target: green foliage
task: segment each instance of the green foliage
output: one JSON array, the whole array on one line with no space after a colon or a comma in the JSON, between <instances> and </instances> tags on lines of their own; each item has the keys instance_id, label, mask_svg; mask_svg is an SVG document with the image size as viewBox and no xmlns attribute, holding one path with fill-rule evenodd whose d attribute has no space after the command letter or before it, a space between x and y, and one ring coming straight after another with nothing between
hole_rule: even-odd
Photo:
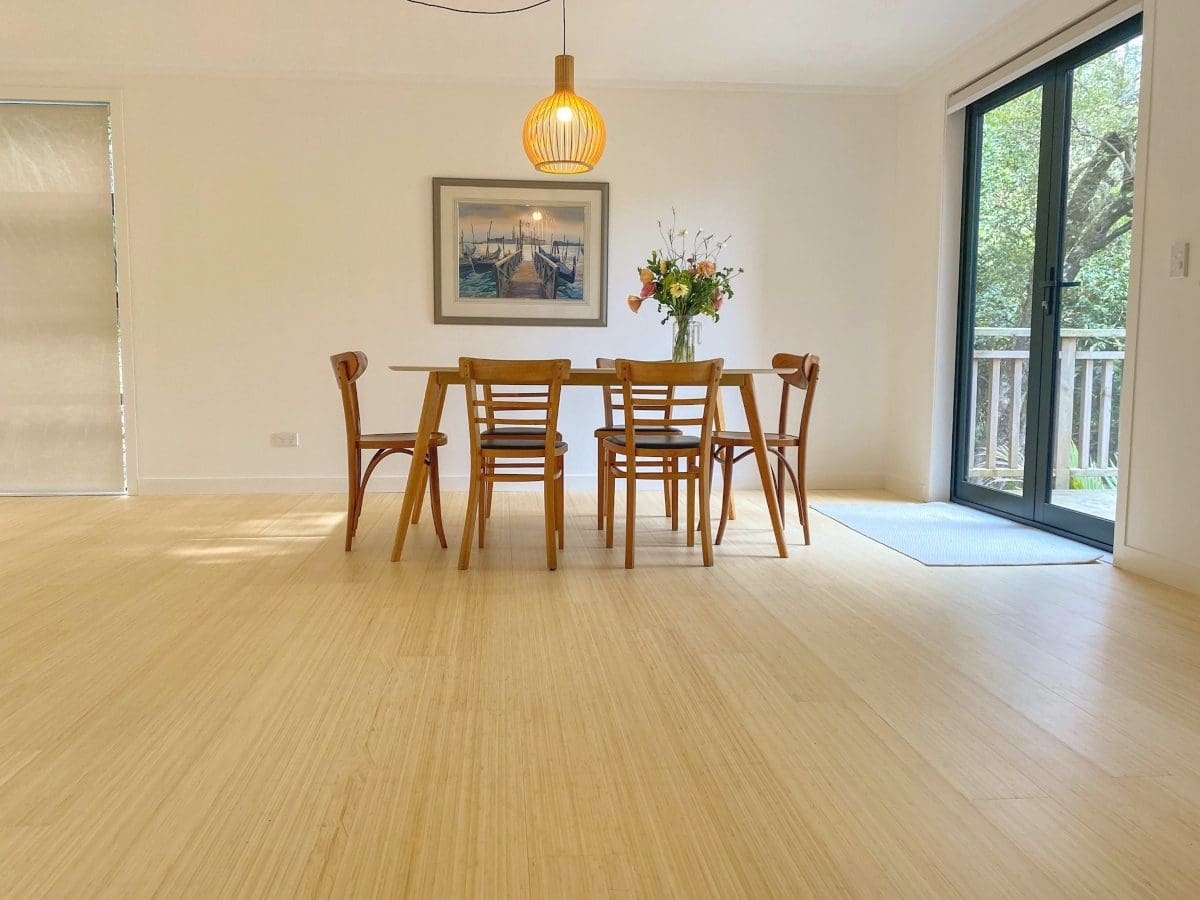
<instances>
[{"instance_id":1,"label":"green foliage","mask_svg":"<svg viewBox=\"0 0 1200 900\"><path fill-rule=\"evenodd\" d=\"M1081 280L1081 287L1063 291L1063 326L1071 328L1123 328L1126 316L1134 162L1141 63L1141 40L1136 39L1123 47L1099 57L1074 70L1067 193L1064 209L1063 280ZM1029 328L1034 292L1033 259L1036 227L1043 91L1040 86L984 115L975 301L977 326Z\"/></svg>"}]
</instances>

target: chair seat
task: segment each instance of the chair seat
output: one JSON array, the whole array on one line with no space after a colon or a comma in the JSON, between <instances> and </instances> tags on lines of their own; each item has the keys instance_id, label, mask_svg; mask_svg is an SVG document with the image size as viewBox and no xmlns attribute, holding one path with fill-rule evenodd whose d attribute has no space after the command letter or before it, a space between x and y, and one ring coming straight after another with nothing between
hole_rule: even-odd
<instances>
[{"instance_id":1,"label":"chair seat","mask_svg":"<svg viewBox=\"0 0 1200 900\"><path fill-rule=\"evenodd\" d=\"M748 447L752 446L752 440L750 432L718 431L713 433L713 441L714 445L733 446L743 446ZM791 446L799 443L799 439L796 435L775 433L764 433L766 446Z\"/></svg>"},{"instance_id":2,"label":"chair seat","mask_svg":"<svg viewBox=\"0 0 1200 900\"><path fill-rule=\"evenodd\" d=\"M640 434L682 434L681 430L673 426L640 426L635 428L635 433ZM625 428L622 426L602 426L595 430L594 436L598 438L621 435L625 434Z\"/></svg>"},{"instance_id":3,"label":"chair seat","mask_svg":"<svg viewBox=\"0 0 1200 900\"><path fill-rule=\"evenodd\" d=\"M700 446L700 437L678 433L660 434L650 434L643 438L639 436L636 442L635 450L662 450L677 451L698 450ZM626 452L626 438L624 434L606 437L605 442L606 446L618 452Z\"/></svg>"},{"instance_id":4,"label":"chair seat","mask_svg":"<svg viewBox=\"0 0 1200 900\"><path fill-rule=\"evenodd\" d=\"M401 433L377 433L361 435L358 442L360 447L364 449L385 449L390 448L411 449L416 445L417 434L409 432ZM430 446L443 446L447 444L447 438L445 434L440 432L436 432L431 435Z\"/></svg>"},{"instance_id":5,"label":"chair seat","mask_svg":"<svg viewBox=\"0 0 1200 900\"><path fill-rule=\"evenodd\" d=\"M524 451L531 457L540 457L543 453L544 443L519 438L510 440L500 439L481 439L479 448L484 451L492 450L505 451ZM566 442L560 440L555 442L555 453L561 455L567 451L568 447Z\"/></svg>"},{"instance_id":6,"label":"chair seat","mask_svg":"<svg viewBox=\"0 0 1200 900\"><path fill-rule=\"evenodd\" d=\"M480 434L481 438L502 437L529 437L543 439L546 433L546 428L539 426L502 426L483 430Z\"/></svg>"}]
</instances>

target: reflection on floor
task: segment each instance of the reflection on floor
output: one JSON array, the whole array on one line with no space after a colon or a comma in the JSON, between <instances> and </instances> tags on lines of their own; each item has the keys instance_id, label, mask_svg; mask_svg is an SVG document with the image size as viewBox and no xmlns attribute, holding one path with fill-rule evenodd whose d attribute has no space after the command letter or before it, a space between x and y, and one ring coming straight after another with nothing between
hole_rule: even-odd
<instances>
[{"instance_id":1,"label":"reflection on floor","mask_svg":"<svg viewBox=\"0 0 1200 900\"><path fill-rule=\"evenodd\" d=\"M1115 520L1117 494L1116 490L1056 490L1052 491L1051 501L1053 505L1110 521Z\"/></svg>"}]
</instances>

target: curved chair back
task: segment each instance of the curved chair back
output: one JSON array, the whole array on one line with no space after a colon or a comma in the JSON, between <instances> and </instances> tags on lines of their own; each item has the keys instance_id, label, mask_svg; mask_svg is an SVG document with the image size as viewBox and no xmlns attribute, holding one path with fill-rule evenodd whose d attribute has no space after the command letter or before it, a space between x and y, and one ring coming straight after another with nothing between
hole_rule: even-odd
<instances>
[{"instance_id":1,"label":"curved chair back","mask_svg":"<svg viewBox=\"0 0 1200 900\"><path fill-rule=\"evenodd\" d=\"M330 359L342 397L347 437L348 443L353 447L361 435L361 417L356 382L366 369L368 363L366 355L360 351L348 351L331 356Z\"/></svg>"},{"instance_id":2,"label":"curved chair back","mask_svg":"<svg viewBox=\"0 0 1200 900\"><path fill-rule=\"evenodd\" d=\"M778 429L780 434L787 433L789 390L794 387L805 392L800 424L797 434L800 440L801 466L803 462L812 406L820 370L819 356L810 353L802 355L779 353L772 357L772 368L794 370L780 375L783 382Z\"/></svg>"}]
</instances>

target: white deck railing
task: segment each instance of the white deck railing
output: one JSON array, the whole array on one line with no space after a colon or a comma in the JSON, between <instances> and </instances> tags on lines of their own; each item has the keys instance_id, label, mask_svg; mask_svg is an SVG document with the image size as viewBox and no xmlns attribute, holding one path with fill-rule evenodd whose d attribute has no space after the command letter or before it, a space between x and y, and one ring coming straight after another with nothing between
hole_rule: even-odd
<instances>
[{"instance_id":1,"label":"white deck railing","mask_svg":"<svg viewBox=\"0 0 1200 900\"><path fill-rule=\"evenodd\" d=\"M1125 329L1064 329L1060 331L1059 374L1056 395L1054 488L1069 489L1072 476L1115 476L1112 437L1120 403L1120 382L1116 377L1125 355L1123 350L1093 349L1091 343L1125 338ZM1024 474L1025 411L1028 382L1029 349L975 349L971 361L971 402L968 456L971 479L1021 479ZM1011 338L1014 344L1031 335L1028 328L978 327L975 338ZM978 444L979 409L983 408L986 414L983 443ZM1072 465L1071 447L1077 448L1078 457Z\"/></svg>"}]
</instances>

